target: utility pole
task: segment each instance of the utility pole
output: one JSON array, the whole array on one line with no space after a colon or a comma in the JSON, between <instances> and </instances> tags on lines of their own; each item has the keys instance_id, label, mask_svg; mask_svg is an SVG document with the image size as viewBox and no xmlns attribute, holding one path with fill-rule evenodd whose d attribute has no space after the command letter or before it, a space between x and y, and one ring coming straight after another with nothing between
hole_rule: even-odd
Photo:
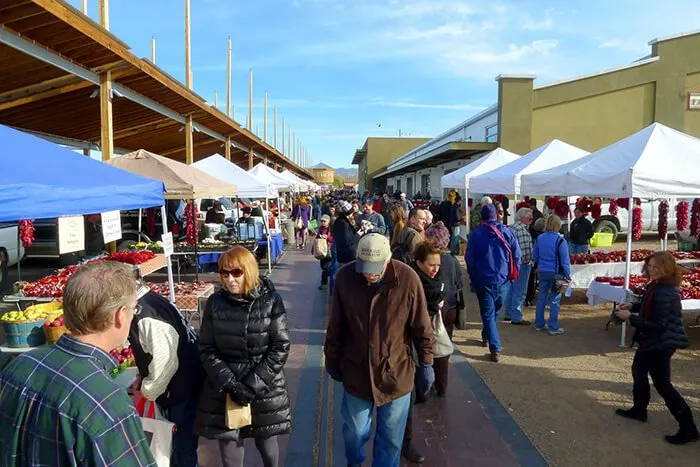
<instances>
[{"instance_id":1,"label":"utility pole","mask_svg":"<svg viewBox=\"0 0 700 467\"><path fill-rule=\"evenodd\" d=\"M236 118L232 117L231 100L231 81L232 77L231 73L232 65L231 67L232 59L232 45L230 35L228 38L227 70L227 88L226 111L226 115L231 118Z\"/></svg>"},{"instance_id":2,"label":"utility pole","mask_svg":"<svg viewBox=\"0 0 700 467\"><path fill-rule=\"evenodd\" d=\"M186 87L191 90L193 89L191 65L191 50L190 45L191 45L190 22L190 0L185 0L185 69Z\"/></svg>"}]
</instances>

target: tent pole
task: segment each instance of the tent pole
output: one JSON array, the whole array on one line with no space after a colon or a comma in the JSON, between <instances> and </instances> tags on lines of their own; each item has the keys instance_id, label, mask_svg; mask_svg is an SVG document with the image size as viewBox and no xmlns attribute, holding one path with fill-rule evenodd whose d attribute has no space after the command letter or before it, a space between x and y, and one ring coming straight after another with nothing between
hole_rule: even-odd
<instances>
[{"instance_id":1,"label":"tent pole","mask_svg":"<svg viewBox=\"0 0 700 467\"><path fill-rule=\"evenodd\" d=\"M143 209L139 208L138 213L138 242L141 242L142 221L142 210Z\"/></svg>"},{"instance_id":2,"label":"tent pole","mask_svg":"<svg viewBox=\"0 0 700 467\"><path fill-rule=\"evenodd\" d=\"M169 255L166 259L168 276L168 280L170 293L170 299L171 303L175 304L175 295L173 274L171 258ZM164 234L168 232L167 223L167 216L166 207L164 204L161 208L161 216L163 232Z\"/></svg>"},{"instance_id":3,"label":"tent pole","mask_svg":"<svg viewBox=\"0 0 700 467\"><path fill-rule=\"evenodd\" d=\"M628 217L627 236L626 253L625 276L625 289L629 291L630 282L631 262L632 240L633 232L632 234L633 224L634 198L630 197L628 201ZM620 347L625 347L626 335L626 321L622 323Z\"/></svg>"},{"instance_id":4,"label":"tent pole","mask_svg":"<svg viewBox=\"0 0 700 467\"><path fill-rule=\"evenodd\" d=\"M20 233L19 222L18 224L17 246L17 254L18 258L17 261L18 277L18 281L21 281L21 255L21 244ZM9 253L7 260L9 264Z\"/></svg>"},{"instance_id":5,"label":"tent pole","mask_svg":"<svg viewBox=\"0 0 700 467\"><path fill-rule=\"evenodd\" d=\"M267 250L268 266L268 274L271 273L271 244L270 240L269 221L270 212L269 207L269 201L268 203L269 198L266 196L265 200L266 202L265 206L268 213L268 219L266 223L263 215L263 220L265 223L265 229L267 232L267 244L268 252Z\"/></svg>"}]
</instances>

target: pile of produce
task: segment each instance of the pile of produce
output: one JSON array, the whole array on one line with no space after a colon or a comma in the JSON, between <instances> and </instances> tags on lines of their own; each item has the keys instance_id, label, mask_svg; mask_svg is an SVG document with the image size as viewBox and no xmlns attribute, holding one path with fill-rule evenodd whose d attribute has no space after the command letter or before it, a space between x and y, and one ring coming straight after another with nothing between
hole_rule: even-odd
<instances>
[{"instance_id":1,"label":"pile of produce","mask_svg":"<svg viewBox=\"0 0 700 467\"><path fill-rule=\"evenodd\" d=\"M207 288L207 283L200 281L198 282L179 282L174 285L176 295L194 295ZM170 293L169 283L157 284L146 282L146 285L154 292L166 296Z\"/></svg>"},{"instance_id":2,"label":"pile of produce","mask_svg":"<svg viewBox=\"0 0 700 467\"><path fill-rule=\"evenodd\" d=\"M700 267L697 267L683 273L683 279L680 290L682 300L696 299L700 299ZM636 294L642 294L647 284L647 280L644 276L638 275L630 275L630 290ZM595 281L601 283L607 283L613 286L624 287L624 277L620 276L614 277L609 277L601 276L596 278Z\"/></svg>"},{"instance_id":3,"label":"pile of produce","mask_svg":"<svg viewBox=\"0 0 700 467\"><path fill-rule=\"evenodd\" d=\"M54 318L59 312L53 311L44 311L31 307L24 311L11 311L4 314L0 319L2 321L8 323L16 323L31 322L45 320L53 320ZM60 316L62 319L62 312L60 312Z\"/></svg>"},{"instance_id":4,"label":"pile of produce","mask_svg":"<svg viewBox=\"0 0 700 467\"><path fill-rule=\"evenodd\" d=\"M115 358L118 362L118 366L109 372L113 378L120 374L124 372L127 368L135 366L135 364L132 347L128 346L130 347L113 349L110 353L111 356Z\"/></svg>"},{"instance_id":5,"label":"pile of produce","mask_svg":"<svg viewBox=\"0 0 700 467\"><path fill-rule=\"evenodd\" d=\"M162 242L158 241L156 242L139 242L131 246L130 249L138 251L145 250L150 251L156 253L163 253L163 247Z\"/></svg>"},{"instance_id":6,"label":"pile of produce","mask_svg":"<svg viewBox=\"0 0 700 467\"><path fill-rule=\"evenodd\" d=\"M47 319L46 320L44 324L45 327L61 327L65 326L63 313L62 313L54 319L53 320Z\"/></svg>"},{"instance_id":7,"label":"pile of produce","mask_svg":"<svg viewBox=\"0 0 700 467\"><path fill-rule=\"evenodd\" d=\"M133 265L137 265L142 264L152 259L157 255L152 251L119 251L110 254L110 255L103 259L109 261L115 261Z\"/></svg>"},{"instance_id":8,"label":"pile of produce","mask_svg":"<svg viewBox=\"0 0 700 467\"><path fill-rule=\"evenodd\" d=\"M73 265L60 270L55 274L44 277L34 282L21 282L16 284L16 288L26 296L31 297L51 297L58 298L63 296L66 283L69 278L74 272L78 270L78 266Z\"/></svg>"},{"instance_id":9,"label":"pile of produce","mask_svg":"<svg viewBox=\"0 0 700 467\"><path fill-rule=\"evenodd\" d=\"M615 250L617 251L605 252L600 251L587 254L577 254L571 255L571 265L577 265L603 263L626 262L626 251L622 250ZM676 260L691 260L700 259L700 251L687 252L673 251L672 254ZM633 250L631 257L632 262L641 262L648 256L654 253L654 250L641 249L637 250Z\"/></svg>"}]
</instances>

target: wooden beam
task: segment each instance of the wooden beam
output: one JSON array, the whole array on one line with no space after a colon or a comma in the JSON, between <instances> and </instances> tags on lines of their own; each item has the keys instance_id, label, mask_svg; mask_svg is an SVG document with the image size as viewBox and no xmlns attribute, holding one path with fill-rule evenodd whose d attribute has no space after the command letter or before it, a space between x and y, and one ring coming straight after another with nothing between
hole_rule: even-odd
<instances>
[{"instance_id":1,"label":"wooden beam","mask_svg":"<svg viewBox=\"0 0 700 467\"><path fill-rule=\"evenodd\" d=\"M108 71L100 76L100 106L101 128L101 142L100 146L102 154L102 160L105 161L112 159L114 151L113 130L113 122L112 103L111 99L112 81L111 72Z\"/></svg>"},{"instance_id":2,"label":"wooden beam","mask_svg":"<svg viewBox=\"0 0 700 467\"><path fill-rule=\"evenodd\" d=\"M17 98L41 92L47 90L82 81L80 78L72 75L66 75L50 79L37 83L17 88L1 93L0 94L0 103L11 101Z\"/></svg>"},{"instance_id":3,"label":"wooden beam","mask_svg":"<svg viewBox=\"0 0 700 467\"><path fill-rule=\"evenodd\" d=\"M249 170L253 168L253 151L251 147L248 152L248 168Z\"/></svg>"},{"instance_id":4,"label":"wooden beam","mask_svg":"<svg viewBox=\"0 0 700 467\"><path fill-rule=\"evenodd\" d=\"M226 138L225 149L225 158L229 161L231 161L231 138L229 137Z\"/></svg>"},{"instance_id":5,"label":"wooden beam","mask_svg":"<svg viewBox=\"0 0 700 467\"><path fill-rule=\"evenodd\" d=\"M128 138L130 137L146 131L151 131L160 129L175 125L179 125L179 123L167 117L165 118L151 121L118 130L114 132L114 139L121 139Z\"/></svg>"},{"instance_id":6,"label":"wooden beam","mask_svg":"<svg viewBox=\"0 0 700 467\"><path fill-rule=\"evenodd\" d=\"M105 29L109 31L109 0L99 0L99 21L101 26Z\"/></svg>"},{"instance_id":7,"label":"wooden beam","mask_svg":"<svg viewBox=\"0 0 700 467\"><path fill-rule=\"evenodd\" d=\"M206 146L217 144L220 146L220 141L213 139L207 139L209 140L197 142L192 145L192 152L194 155L194 149ZM170 156L174 154L182 153L183 149L182 147L178 147L171 149L162 151L158 151L157 154L163 156ZM185 154L185 164L187 159L187 154Z\"/></svg>"},{"instance_id":8,"label":"wooden beam","mask_svg":"<svg viewBox=\"0 0 700 467\"><path fill-rule=\"evenodd\" d=\"M185 144L186 154L186 164L192 164L194 161L193 129L193 121L191 115L186 118L185 132L186 138Z\"/></svg>"},{"instance_id":9,"label":"wooden beam","mask_svg":"<svg viewBox=\"0 0 700 467\"><path fill-rule=\"evenodd\" d=\"M39 101L45 99L59 95L94 86L92 83L80 80L79 82L64 86L59 88L51 89L43 92L37 93L10 101L0 103L0 111L6 110L26 104Z\"/></svg>"}]
</instances>

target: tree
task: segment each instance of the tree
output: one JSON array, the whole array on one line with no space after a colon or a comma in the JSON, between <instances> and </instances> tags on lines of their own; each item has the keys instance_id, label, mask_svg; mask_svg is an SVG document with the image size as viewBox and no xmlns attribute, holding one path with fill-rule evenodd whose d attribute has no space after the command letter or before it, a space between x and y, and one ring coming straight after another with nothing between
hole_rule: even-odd
<instances>
[{"instance_id":1,"label":"tree","mask_svg":"<svg viewBox=\"0 0 700 467\"><path fill-rule=\"evenodd\" d=\"M345 181L344 178L337 174L334 174L333 185L334 188L342 189L344 186Z\"/></svg>"}]
</instances>

